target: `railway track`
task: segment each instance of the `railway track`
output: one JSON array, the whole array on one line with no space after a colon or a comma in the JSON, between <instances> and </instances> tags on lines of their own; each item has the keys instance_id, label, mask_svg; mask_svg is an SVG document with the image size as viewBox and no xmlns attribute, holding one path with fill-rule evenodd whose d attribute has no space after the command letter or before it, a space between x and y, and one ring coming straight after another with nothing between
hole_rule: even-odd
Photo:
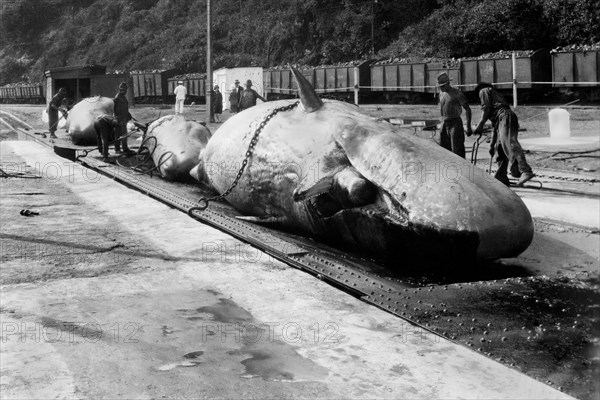
<instances>
[{"instance_id":1,"label":"railway track","mask_svg":"<svg viewBox=\"0 0 600 400\"><path fill-rule=\"evenodd\" d=\"M598 352L600 345L596 307L600 302L600 294L597 289L597 276L584 270L575 278L536 276L501 264L481 265L479 270L423 272L397 273L403 270L402 259L394 265L382 265L376 261L323 245L307 238L272 230L237 219L235 210L225 203L214 203L204 211L192 210L204 193L195 185L180 185L136 173L129 169L105 163L90 155L79 160L82 164L185 213L197 220L215 227L289 265L302 270L362 300L411 323L414 329L399 334L420 336L424 341L445 339L464 346L579 398L587 399L595 397L595 377L600 371ZM20 128L20 136L52 148L56 146ZM573 174L553 173L567 177ZM75 148L70 154L78 154Z\"/></svg>"}]
</instances>

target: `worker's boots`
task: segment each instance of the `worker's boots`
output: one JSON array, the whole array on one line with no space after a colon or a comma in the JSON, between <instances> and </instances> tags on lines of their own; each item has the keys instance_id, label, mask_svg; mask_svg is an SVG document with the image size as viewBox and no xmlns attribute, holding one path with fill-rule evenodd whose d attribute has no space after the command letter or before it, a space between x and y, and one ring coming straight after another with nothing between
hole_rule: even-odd
<instances>
[{"instance_id":1,"label":"worker's boots","mask_svg":"<svg viewBox=\"0 0 600 400\"><path fill-rule=\"evenodd\" d=\"M536 175L531 172L524 172L526 173L522 173L520 178L516 185L516 186L520 187L524 185L524 183L525 183L530 180Z\"/></svg>"}]
</instances>

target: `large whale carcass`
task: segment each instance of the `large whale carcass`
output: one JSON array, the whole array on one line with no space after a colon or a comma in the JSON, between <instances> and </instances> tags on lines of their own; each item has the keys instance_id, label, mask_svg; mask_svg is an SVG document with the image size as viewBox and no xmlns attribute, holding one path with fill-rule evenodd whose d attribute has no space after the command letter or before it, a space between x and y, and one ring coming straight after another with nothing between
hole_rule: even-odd
<instances>
[{"instance_id":1,"label":"large whale carcass","mask_svg":"<svg viewBox=\"0 0 600 400\"><path fill-rule=\"evenodd\" d=\"M149 150L155 165L159 170L164 178L168 180L191 180L190 170L197 165L200 151L205 148L211 135L210 130L203 125L195 121L187 120L182 115L169 115L158 119L149 125L147 131L145 145Z\"/></svg>"},{"instance_id":2,"label":"large whale carcass","mask_svg":"<svg viewBox=\"0 0 600 400\"><path fill-rule=\"evenodd\" d=\"M94 128L94 124L96 117L105 114L113 115L114 109L114 103L112 99L106 97L96 96L83 99L74 106L69 112L65 128L66 128L73 143L77 145L96 145L97 141L97 135Z\"/></svg>"},{"instance_id":3,"label":"large whale carcass","mask_svg":"<svg viewBox=\"0 0 600 400\"><path fill-rule=\"evenodd\" d=\"M516 256L528 247L533 238L533 223L530 213L518 196L483 171L434 143L405 132L385 121L363 114L356 106L338 101L321 100L303 76L293 69L300 96L299 102L284 100L260 104L229 119L216 132L200 155L200 163L190 173L222 194L229 189L244 159L247 165L237 184L226 197L227 201L251 220L300 230L309 235L365 252L375 257L396 260L476 261Z\"/></svg>"}]
</instances>

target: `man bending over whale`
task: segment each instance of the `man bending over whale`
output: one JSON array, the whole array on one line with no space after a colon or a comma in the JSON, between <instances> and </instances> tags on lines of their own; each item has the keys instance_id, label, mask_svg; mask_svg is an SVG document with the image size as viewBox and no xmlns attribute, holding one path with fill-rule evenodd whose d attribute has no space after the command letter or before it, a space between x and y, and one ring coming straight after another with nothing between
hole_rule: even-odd
<instances>
[{"instance_id":1,"label":"man bending over whale","mask_svg":"<svg viewBox=\"0 0 600 400\"><path fill-rule=\"evenodd\" d=\"M509 169L512 176L519 179L517 186L521 186L526 182L534 177L532 170L525 158L524 152L519 143L517 138L519 126L518 117L511 109L509 105L499 93L493 89L491 84L482 82L476 86L475 91L479 96L483 113L480 121L475 131L476 134L482 134L484 123L489 119L493 125L493 131L489 154L493 157L496 152L497 156L498 169L494 177L507 186L510 185L507 173Z\"/></svg>"},{"instance_id":2,"label":"man bending over whale","mask_svg":"<svg viewBox=\"0 0 600 400\"><path fill-rule=\"evenodd\" d=\"M98 149L101 153L103 157L103 161L107 163L109 154L108 152L109 144L115 137L115 132L118 131L119 122L115 117L107 114L102 114L104 115L97 116L94 123L94 128L96 132L97 136L97 143Z\"/></svg>"}]
</instances>

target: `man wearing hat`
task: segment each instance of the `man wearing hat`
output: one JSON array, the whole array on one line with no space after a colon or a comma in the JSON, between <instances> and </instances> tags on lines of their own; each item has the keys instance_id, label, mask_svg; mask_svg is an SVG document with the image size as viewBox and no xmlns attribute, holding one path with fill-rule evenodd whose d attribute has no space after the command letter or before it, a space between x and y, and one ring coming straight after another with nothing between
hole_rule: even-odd
<instances>
[{"instance_id":1,"label":"man wearing hat","mask_svg":"<svg viewBox=\"0 0 600 400\"><path fill-rule=\"evenodd\" d=\"M240 83L238 79L236 79L233 85L231 85L229 97L230 109L230 113L233 114L237 113L239 111L238 108L239 100L241 97L241 92L244 90L239 86L239 82Z\"/></svg>"},{"instance_id":2,"label":"man wearing hat","mask_svg":"<svg viewBox=\"0 0 600 400\"><path fill-rule=\"evenodd\" d=\"M223 99L222 94L218 85L214 85L214 90L212 94L212 101L211 99L212 110L216 123L221 123L221 116L223 108Z\"/></svg>"},{"instance_id":3,"label":"man wearing hat","mask_svg":"<svg viewBox=\"0 0 600 400\"><path fill-rule=\"evenodd\" d=\"M237 78L234 82L237 93L238 100L238 104L239 104L239 100L244 89L241 85L240 87L240 82ZM238 110L239 112L239 107Z\"/></svg>"},{"instance_id":4,"label":"man wearing hat","mask_svg":"<svg viewBox=\"0 0 600 400\"><path fill-rule=\"evenodd\" d=\"M63 101L66 97L67 92L65 88L61 87L58 92L54 95L49 104L47 109L50 137L51 138L58 138L55 134L59 121L58 112L60 111L62 113L62 117L66 119L67 117L67 112L62 108L61 108Z\"/></svg>"},{"instance_id":5,"label":"man wearing hat","mask_svg":"<svg viewBox=\"0 0 600 400\"><path fill-rule=\"evenodd\" d=\"M241 94L238 106L239 111L242 111L256 105L256 100L259 99L266 103L266 99L259 95L255 90L251 88L252 86L252 81L247 79L246 84L246 89L243 90Z\"/></svg>"},{"instance_id":6,"label":"man wearing hat","mask_svg":"<svg viewBox=\"0 0 600 400\"><path fill-rule=\"evenodd\" d=\"M497 154L498 169L495 174L495 178L507 186L511 185L507 175L509 169L512 176L519 179L517 186L521 186L535 176L526 160L523 149L517 139L519 126L518 116L511 109L509 104L498 92L493 89L490 83L480 82L475 89L480 99L483 113L480 121L475 130L475 134L481 134L486 121L489 120L493 123L493 130L490 148L490 154L492 158Z\"/></svg>"},{"instance_id":7,"label":"man wearing hat","mask_svg":"<svg viewBox=\"0 0 600 400\"><path fill-rule=\"evenodd\" d=\"M230 91L228 100L230 105L229 110L231 114L233 114L237 113L237 106L239 98L237 89L235 85L236 84L232 84L230 88Z\"/></svg>"},{"instance_id":8,"label":"man wearing hat","mask_svg":"<svg viewBox=\"0 0 600 400\"><path fill-rule=\"evenodd\" d=\"M450 79L446 72L442 72L437 77L437 86L440 90L439 101L442 120L442 125L440 135L440 145L444 148L458 155L465 159L464 133L465 134L461 117L463 107L465 110L467 125L467 136L471 136L473 132L471 126L471 111L466 98L459 90L450 85Z\"/></svg>"},{"instance_id":9,"label":"man wearing hat","mask_svg":"<svg viewBox=\"0 0 600 400\"><path fill-rule=\"evenodd\" d=\"M127 138L125 136L127 135L127 123L132 117L129 112L128 103L126 96L128 85L123 81L119 86L119 90L114 99L114 115L117 119L118 125L115 129L115 136L124 138L120 140L116 140L114 144L116 152L121 152L121 144L124 153L129 155L134 153L128 148Z\"/></svg>"},{"instance_id":10,"label":"man wearing hat","mask_svg":"<svg viewBox=\"0 0 600 400\"><path fill-rule=\"evenodd\" d=\"M187 90L185 86L183 85L183 81L179 80L176 87L174 90L174 93L176 97L175 110L175 114L181 114L183 113L183 109L184 103L186 99L187 94Z\"/></svg>"}]
</instances>

